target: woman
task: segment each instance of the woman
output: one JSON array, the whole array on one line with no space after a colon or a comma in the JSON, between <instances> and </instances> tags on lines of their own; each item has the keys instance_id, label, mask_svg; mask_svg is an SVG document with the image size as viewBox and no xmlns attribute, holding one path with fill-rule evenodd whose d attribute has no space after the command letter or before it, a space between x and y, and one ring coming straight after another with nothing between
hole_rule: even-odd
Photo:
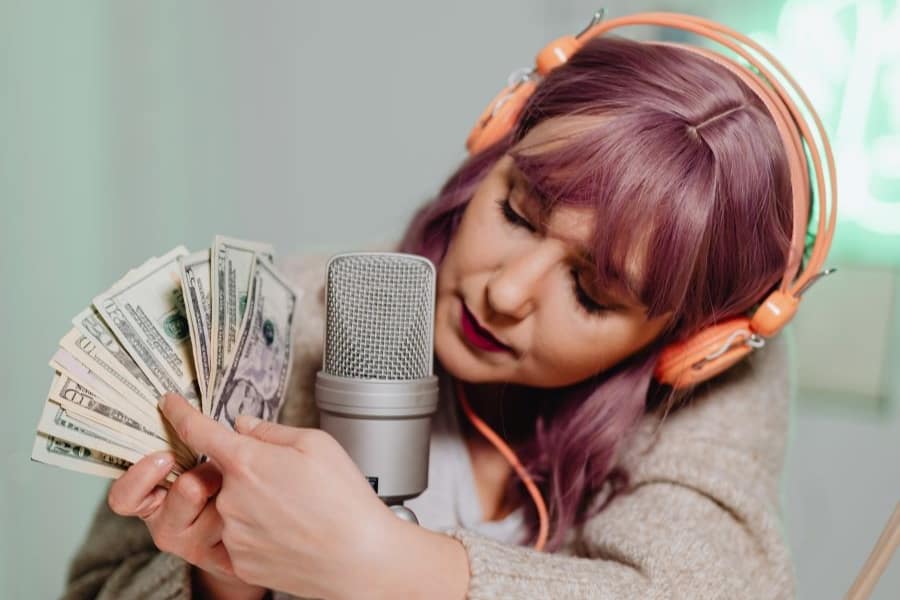
<instances>
[{"instance_id":1,"label":"woman","mask_svg":"<svg viewBox=\"0 0 900 600\"><path fill-rule=\"evenodd\" d=\"M400 521L377 499L336 441L317 430L283 426L315 425L310 388L321 359L323 261L302 261L286 267L305 294L299 313L294 386L280 417L281 426L239 418L236 433L218 427L172 395L160 404L185 442L213 459L182 475L169 490L157 486L172 465L172 456L154 455L135 465L115 484L71 570L67 597L183 597L260 598L271 589L308 597L547 598L785 598L793 596L792 567L779 523L778 483L786 440L789 383L785 343L777 336L761 351L707 383L678 392L652 379L663 348L705 327L752 310L779 284L793 255L790 164L770 110L748 86L714 60L682 48L597 37L543 79L511 132L477 152L451 176L436 199L415 215L398 249L427 256L439 266L434 345L444 395L435 433L468 451L462 479L432 467L423 505L478 506L477 519L457 510L453 525L432 530ZM463 422L460 406L469 406L513 446L549 506L549 527L500 453ZM450 456L432 441L432 454Z\"/></svg>"}]
</instances>

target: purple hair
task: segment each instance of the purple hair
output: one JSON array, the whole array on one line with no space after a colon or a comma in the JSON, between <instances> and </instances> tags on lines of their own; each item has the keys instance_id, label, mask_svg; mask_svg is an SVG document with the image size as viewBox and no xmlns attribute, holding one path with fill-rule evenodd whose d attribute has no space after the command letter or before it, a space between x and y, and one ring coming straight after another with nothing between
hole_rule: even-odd
<instances>
[{"instance_id":1,"label":"purple hair","mask_svg":"<svg viewBox=\"0 0 900 600\"><path fill-rule=\"evenodd\" d=\"M504 416L504 425L527 432L514 447L547 501L551 522L547 550L558 550L567 531L602 510L613 496L629 487L628 473L616 466L617 450L649 407L664 406L666 413L676 402L676 394L651 380L655 363L664 345L726 318L749 312L780 280L786 267L792 224L791 190L786 157L775 123L755 94L726 68L687 50L608 36L593 39L539 84L513 131L502 140L465 161L449 178L436 198L417 211L406 232L400 250L423 255L439 265L475 188L499 158L508 153L533 187L546 216L555 204L592 208L598 215L592 254L597 257L598 289L618 284L636 263L642 279L627 288L648 310L648 319L672 311L668 325L655 341L609 370L564 389L506 388L505 393L517 401ZM506 495L524 506L532 541L537 535L538 517L520 481L512 477ZM520 143L532 127L553 118L557 137L540 145ZM602 506L596 503L606 485L610 492Z\"/></svg>"}]
</instances>

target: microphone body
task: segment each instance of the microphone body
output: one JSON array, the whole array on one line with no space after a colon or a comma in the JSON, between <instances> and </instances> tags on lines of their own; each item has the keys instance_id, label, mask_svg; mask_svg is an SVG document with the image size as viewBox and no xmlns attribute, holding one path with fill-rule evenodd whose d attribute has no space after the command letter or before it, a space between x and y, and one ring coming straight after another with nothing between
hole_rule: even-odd
<instances>
[{"instance_id":1,"label":"microphone body","mask_svg":"<svg viewBox=\"0 0 900 600\"><path fill-rule=\"evenodd\" d=\"M431 418L436 409L438 393L437 377L404 382L356 381L320 374L317 380L316 391L317 403L320 409L320 427L338 440L367 478L375 491L388 504L396 504L420 495L427 488L431 422Z\"/></svg>"},{"instance_id":2,"label":"microphone body","mask_svg":"<svg viewBox=\"0 0 900 600\"><path fill-rule=\"evenodd\" d=\"M376 493L402 517L415 521L414 515L402 506L403 501L416 497L427 488L431 421L438 404L438 378L433 373L433 337L435 294L435 267L424 257L398 253L349 253L335 256L328 262L326 292L326 325L323 367L316 377L315 396L320 413L320 427L339 442L367 478Z\"/></svg>"}]
</instances>

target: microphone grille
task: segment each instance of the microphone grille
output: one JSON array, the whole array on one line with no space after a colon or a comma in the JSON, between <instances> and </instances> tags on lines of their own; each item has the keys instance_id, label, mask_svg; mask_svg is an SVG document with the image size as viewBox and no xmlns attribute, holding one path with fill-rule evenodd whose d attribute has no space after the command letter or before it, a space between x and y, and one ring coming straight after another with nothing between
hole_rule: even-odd
<instances>
[{"instance_id":1,"label":"microphone grille","mask_svg":"<svg viewBox=\"0 0 900 600\"><path fill-rule=\"evenodd\" d=\"M335 256L330 260L327 271L326 324L323 370L327 374L346 378L403 380L421 379L432 375L435 292L435 266L427 259L416 255L396 253L350 253Z\"/></svg>"}]
</instances>

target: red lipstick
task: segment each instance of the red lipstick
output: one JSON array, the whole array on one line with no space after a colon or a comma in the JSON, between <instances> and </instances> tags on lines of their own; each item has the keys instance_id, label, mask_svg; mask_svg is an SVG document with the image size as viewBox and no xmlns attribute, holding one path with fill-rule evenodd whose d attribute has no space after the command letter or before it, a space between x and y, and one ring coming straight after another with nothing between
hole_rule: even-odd
<instances>
[{"instance_id":1,"label":"red lipstick","mask_svg":"<svg viewBox=\"0 0 900 600\"><path fill-rule=\"evenodd\" d=\"M475 318L467 308L465 303L461 303L462 308L461 315L461 328L464 336L472 345L480 349L493 352L512 351L509 347L503 344L484 328L480 326Z\"/></svg>"}]
</instances>

